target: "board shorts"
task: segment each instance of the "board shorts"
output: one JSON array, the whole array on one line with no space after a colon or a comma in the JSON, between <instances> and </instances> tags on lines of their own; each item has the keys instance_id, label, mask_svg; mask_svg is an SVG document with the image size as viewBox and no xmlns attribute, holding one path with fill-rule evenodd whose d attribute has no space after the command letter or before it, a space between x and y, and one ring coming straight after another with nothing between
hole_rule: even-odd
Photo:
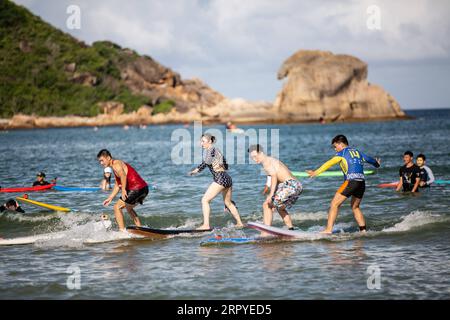
<instances>
[{"instance_id":1,"label":"board shorts","mask_svg":"<svg viewBox=\"0 0 450 320\"><path fill-rule=\"evenodd\" d=\"M213 176L214 182L224 187L224 188L228 188L232 187L232 179L230 175L226 172L224 171L222 172L215 172Z\"/></svg>"},{"instance_id":2,"label":"board shorts","mask_svg":"<svg viewBox=\"0 0 450 320\"><path fill-rule=\"evenodd\" d=\"M122 198L120 199L126 203L126 204L135 205L138 203L143 204L143 200L145 199L149 192L148 186L145 187L138 190L127 190L127 194L128 196L126 200L123 200Z\"/></svg>"},{"instance_id":3,"label":"board shorts","mask_svg":"<svg viewBox=\"0 0 450 320\"><path fill-rule=\"evenodd\" d=\"M365 181L363 180L346 180L341 186L338 190L337 192L348 198L348 197L353 196L359 199L362 199L365 191Z\"/></svg>"},{"instance_id":4,"label":"board shorts","mask_svg":"<svg viewBox=\"0 0 450 320\"><path fill-rule=\"evenodd\" d=\"M299 180L291 179L278 184L272 200L273 205L277 208L285 207L286 208L290 208L294 204L295 204L303 189Z\"/></svg>"}]
</instances>

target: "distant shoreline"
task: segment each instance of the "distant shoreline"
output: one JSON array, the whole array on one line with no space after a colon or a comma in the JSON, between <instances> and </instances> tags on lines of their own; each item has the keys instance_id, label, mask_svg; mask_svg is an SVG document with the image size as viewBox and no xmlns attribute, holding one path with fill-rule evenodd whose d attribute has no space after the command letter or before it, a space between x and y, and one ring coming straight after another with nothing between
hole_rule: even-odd
<instances>
[{"instance_id":1,"label":"distant shoreline","mask_svg":"<svg viewBox=\"0 0 450 320\"><path fill-rule=\"evenodd\" d=\"M117 126L137 126L144 125L149 126L156 125L177 124L181 125L191 123L195 121L201 121L205 124L225 124L229 119L200 119L192 118L178 119L174 118L170 119L165 119L161 117L155 119L151 118L140 118L130 117L130 114L125 114L121 117L106 117L102 116L92 117L68 116L64 117L43 117L25 116L22 122L12 122L13 118L7 119L0 119L0 130L4 131L8 130L60 128L95 127L99 128ZM274 119L270 121L256 119L239 121L239 119L233 119L233 123L240 125L269 124L320 124L319 120L292 121L288 119ZM350 123L357 123L383 121L410 120L415 119L411 114L399 117L385 117L363 118L352 118L341 120L327 121L323 124ZM437 109L441 111L446 109Z\"/></svg>"}]
</instances>

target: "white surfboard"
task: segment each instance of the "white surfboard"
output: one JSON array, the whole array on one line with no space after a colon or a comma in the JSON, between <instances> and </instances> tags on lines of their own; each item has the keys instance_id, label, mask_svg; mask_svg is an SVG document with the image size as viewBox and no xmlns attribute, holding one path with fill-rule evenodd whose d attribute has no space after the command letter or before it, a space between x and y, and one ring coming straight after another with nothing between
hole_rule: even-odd
<instances>
[{"instance_id":1,"label":"white surfboard","mask_svg":"<svg viewBox=\"0 0 450 320\"><path fill-rule=\"evenodd\" d=\"M74 230L69 230L51 233L7 239L0 239L0 246L33 244L39 242L59 240L63 241L64 240L80 242L87 244L99 243L119 240L136 238L133 236L125 232L115 231L108 231L111 227L112 224L110 220L104 220L92 223L89 227L92 227L91 232L94 236L84 239L79 237ZM94 235L99 234L98 238Z\"/></svg>"},{"instance_id":2,"label":"white surfboard","mask_svg":"<svg viewBox=\"0 0 450 320\"><path fill-rule=\"evenodd\" d=\"M247 227L251 228L268 233L272 235L287 238L298 239L313 240L325 238L329 238L329 235L323 234L316 232L305 231L297 230L290 230L282 228L271 226L256 222L248 222Z\"/></svg>"}]
</instances>

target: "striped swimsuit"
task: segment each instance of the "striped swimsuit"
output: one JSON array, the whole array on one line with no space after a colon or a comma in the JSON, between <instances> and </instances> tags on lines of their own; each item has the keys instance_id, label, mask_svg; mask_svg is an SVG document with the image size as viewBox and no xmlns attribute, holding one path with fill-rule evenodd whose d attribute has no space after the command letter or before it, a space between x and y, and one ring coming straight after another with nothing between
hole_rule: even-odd
<instances>
[{"instance_id":1,"label":"striped swimsuit","mask_svg":"<svg viewBox=\"0 0 450 320\"><path fill-rule=\"evenodd\" d=\"M232 180L230 176L227 172L223 171L215 171L221 169L228 170L228 165L225 158L222 154L216 147L212 146L210 149L206 150L203 161L197 168L200 173L203 170L208 167L213 176L213 180L218 184L224 187L224 188L228 188L232 187Z\"/></svg>"}]
</instances>

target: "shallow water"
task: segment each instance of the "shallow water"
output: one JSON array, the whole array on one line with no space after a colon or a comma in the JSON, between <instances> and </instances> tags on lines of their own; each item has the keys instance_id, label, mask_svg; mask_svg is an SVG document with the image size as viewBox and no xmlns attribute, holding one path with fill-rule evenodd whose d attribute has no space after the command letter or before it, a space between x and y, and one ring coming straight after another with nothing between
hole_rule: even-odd
<instances>
[{"instance_id":1,"label":"shallow water","mask_svg":"<svg viewBox=\"0 0 450 320\"><path fill-rule=\"evenodd\" d=\"M351 143L371 155L382 158L382 166L375 175L367 176L367 187L362 207L370 231L365 235L358 235L348 203L341 209L336 228L345 232L326 239L318 239L316 232L325 226L329 201L342 182L340 177L303 180L305 190L297 203L290 211L295 225L301 229L311 231L311 236L299 241L278 241L261 244L205 247L199 245L206 236L177 237L160 241L124 240L93 244L84 244L87 239L110 240L119 237L115 232L95 232L93 226L103 212L112 215L112 209L101 206L108 193L73 193L52 191L28 194L31 199L75 209L69 214L47 212L39 208L24 204L27 214L0 213L0 237L7 238L62 232L62 238L40 241L32 245L0 246L0 298L37 299L77 299L100 298L123 299L360 299L450 299L449 198L450 186L435 187L417 196L396 193L391 189L376 188L377 183L396 181L403 151L410 149L415 153L425 153L437 179L450 180L450 110L435 111L414 112L415 120L348 124L259 126L243 126L244 129L257 128L280 129L280 158L293 170L314 169L334 154L329 141L338 133L346 134ZM207 170L197 177L187 177L187 173L195 164L175 165L171 159L171 150L178 143L170 141L173 131L184 127L171 125L125 130L119 127L100 128L97 132L90 128L9 131L0 133L0 185L4 187L29 186L38 171L45 171L48 178L58 177L58 183L64 186L98 186L102 171L95 158L99 149L106 147L118 158L131 163L146 180L157 187L137 210L145 225L160 228L192 228L202 222L200 200L212 177ZM234 184L234 197L244 221L261 221L262 189L266 179L255 164L230 165ZM231 216L223 212L222 202L218 197L212 204L212 225L219 228L215 233L252 236L258 234L251 229L234 230ZM80 289L69 289L67 285L71 270L80 270ZM370 277L372 269L380 272L379 285ZM0 194L0 202L20 194ZM281 218L275 216L274 225L282 226ZM219 125L203 129L217 128L225 132Z\"/></svg>"}]
</instances>

